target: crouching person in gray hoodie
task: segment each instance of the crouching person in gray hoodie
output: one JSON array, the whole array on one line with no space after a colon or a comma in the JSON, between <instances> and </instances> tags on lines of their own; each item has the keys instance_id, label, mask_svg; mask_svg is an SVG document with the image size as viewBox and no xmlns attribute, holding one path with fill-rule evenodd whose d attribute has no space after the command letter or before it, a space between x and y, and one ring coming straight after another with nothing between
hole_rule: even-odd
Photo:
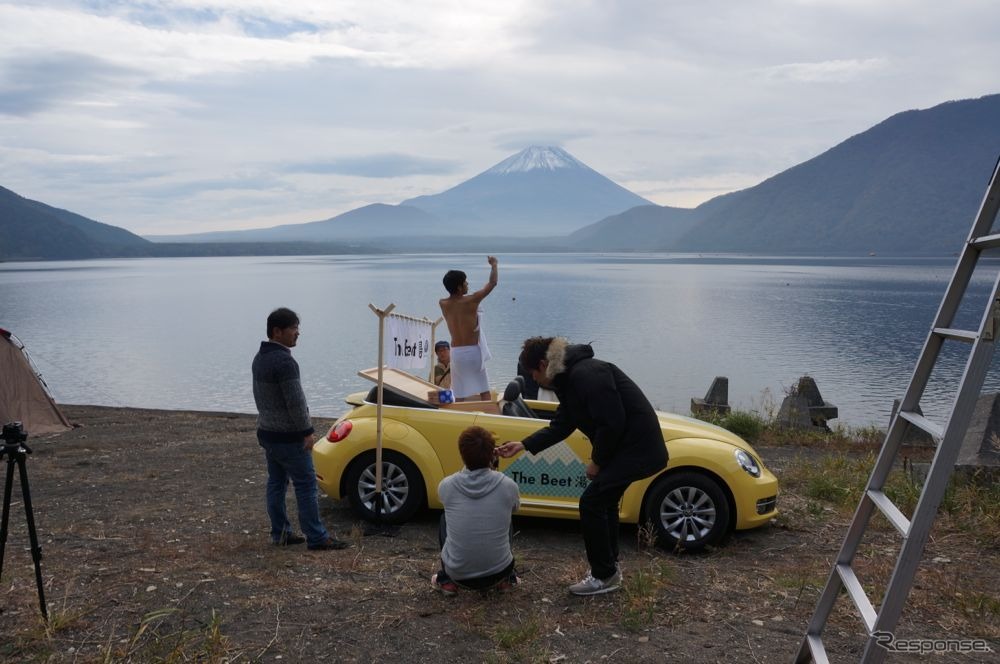
<instances>
[{"instance_id":1,"label":"crouching person in gray hoodie","mask_svg":"<svg viewBox=\"0 0 1000 664\"><path fill-rule=\"evenodd\" d=\"M465 466L462 470L443 479L437 488L445 510L440 521L441 569L431 579L433 588L447 595L454 595L460 587L481 590L495 588L502 591L509 590L518 583L511 548L511 515L519 506L519 488L512 479L494 470L496 460L494 436L481 427L473 426L463 431L458 440L459 451Z\"/></svg>"}]
</instances>

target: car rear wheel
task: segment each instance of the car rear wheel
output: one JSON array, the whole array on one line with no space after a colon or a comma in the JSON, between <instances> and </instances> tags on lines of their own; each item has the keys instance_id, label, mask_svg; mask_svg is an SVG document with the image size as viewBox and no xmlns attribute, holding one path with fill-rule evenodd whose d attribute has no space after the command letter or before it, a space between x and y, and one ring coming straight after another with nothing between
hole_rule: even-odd
<instances>
[{"instance_id":1,"label":"car rear wheel","mask_svg":"<svg viewBox=\"0 0 1000 664\"><path fill-rule=\"evenodd\" d=\"M709 545L716 545L722 541L728 531L730 511L725 492L715 479L696 472L673 473L662 478L655 484L647 495L644 512L644 522L651 524L657 543L664 548L676 550L698 551Z\"/></svg>"},{"instance_id":2,"label":"car rear wheel","mask_svg":"<svg viewBox=\"0 0 1000 664\"><path fill-rule=\"evenodd\" d=\"M384 450L382 456L381 518L384 523L395 524L404 522L411 518L424 503L425 489L422 476L417 468L407 457L394 451ZM352 462L346 474L346 493L353 511L362 518L372 521L376 519L375 507L378 495L376 491L376 456L373 450L360 456Z\"/></svg>"}]
</instances>

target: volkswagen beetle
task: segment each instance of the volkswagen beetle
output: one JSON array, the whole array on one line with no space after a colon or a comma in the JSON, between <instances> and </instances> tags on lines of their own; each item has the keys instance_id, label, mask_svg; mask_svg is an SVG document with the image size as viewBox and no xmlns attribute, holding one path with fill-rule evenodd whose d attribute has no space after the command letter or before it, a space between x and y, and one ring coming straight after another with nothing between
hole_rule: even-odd
<instances>
[{"instance_id":1,"label":"volkswagen beetle","mask_svg":"<svg viewBox=\"0 0 1000 664\"><path fill-rule=\"evenodd\" d=\"M403 523L422 508L442 509L437 487L442 478L463 468L456 439L469 426L478 425L492 432L499 443L522 439L547 424L558 404L521 398L519 381L512 381L497 400L443 404L434 402L435 386L403 372L387 369L383 381L382 432L382 492L376 492L377 387L347 397L351 410L339 418L312 450L320 488L334 500L346 499L355 513L368 520L375 519L376 500L380 497L380 519L389 524ZM658 544L669 549L696 550L719 544L730 531L761 527L777 515L778 481L751 446L735 434L714 425L688 417L657 412L670 458L666 466L650 477L632 484L621 501L620 521L648 525ZM520 516L578 519L578 498L587 485L586 470L591 447L586 437L577 430L569 438L537 455L523 454L500 461L499 469L519 485L521 497ZM374 379L377 371L367 370L359 374Z\"/></svg>"}]
</instances>

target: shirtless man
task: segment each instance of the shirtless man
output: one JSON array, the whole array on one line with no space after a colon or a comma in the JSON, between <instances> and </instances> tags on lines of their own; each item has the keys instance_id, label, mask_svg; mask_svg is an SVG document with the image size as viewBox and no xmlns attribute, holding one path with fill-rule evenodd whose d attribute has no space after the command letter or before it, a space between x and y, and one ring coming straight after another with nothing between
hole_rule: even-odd
<instances>
[{"instance_id":1,"label":"shirtless man","mask_svg":"<svg viewBox=\"0 0 1000 664\"><path fill-rule=\"evenodd\" d=\"M438 301L451 336L451 362L452 390L457 401L474 399L487 400L491 397L485 363L491 357L479 324L479 303L496 288L498 281L497 258L488 255L488 262L491 267L489 282L482 288L470 295L466 274L458 270L449 270L442 280L449 296Z\"/></svg>"}]
</instances>

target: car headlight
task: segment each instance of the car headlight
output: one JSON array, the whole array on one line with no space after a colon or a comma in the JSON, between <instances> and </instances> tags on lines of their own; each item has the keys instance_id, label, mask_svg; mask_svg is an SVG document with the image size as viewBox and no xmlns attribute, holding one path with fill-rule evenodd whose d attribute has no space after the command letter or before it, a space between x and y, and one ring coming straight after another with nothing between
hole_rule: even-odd
<instances>
[{"instance_id":1,"label":"car headlight","mask_svg":"<svg viewBox=\"0 0 1000 664\"><path fill-rule=\"evenodd\" d=\"M741 449L735 449L734 454L737 462L742 469L755 478L760 477L761 473L760 467L756 460L747 452Z\"/></svg>"}]
</instances>

